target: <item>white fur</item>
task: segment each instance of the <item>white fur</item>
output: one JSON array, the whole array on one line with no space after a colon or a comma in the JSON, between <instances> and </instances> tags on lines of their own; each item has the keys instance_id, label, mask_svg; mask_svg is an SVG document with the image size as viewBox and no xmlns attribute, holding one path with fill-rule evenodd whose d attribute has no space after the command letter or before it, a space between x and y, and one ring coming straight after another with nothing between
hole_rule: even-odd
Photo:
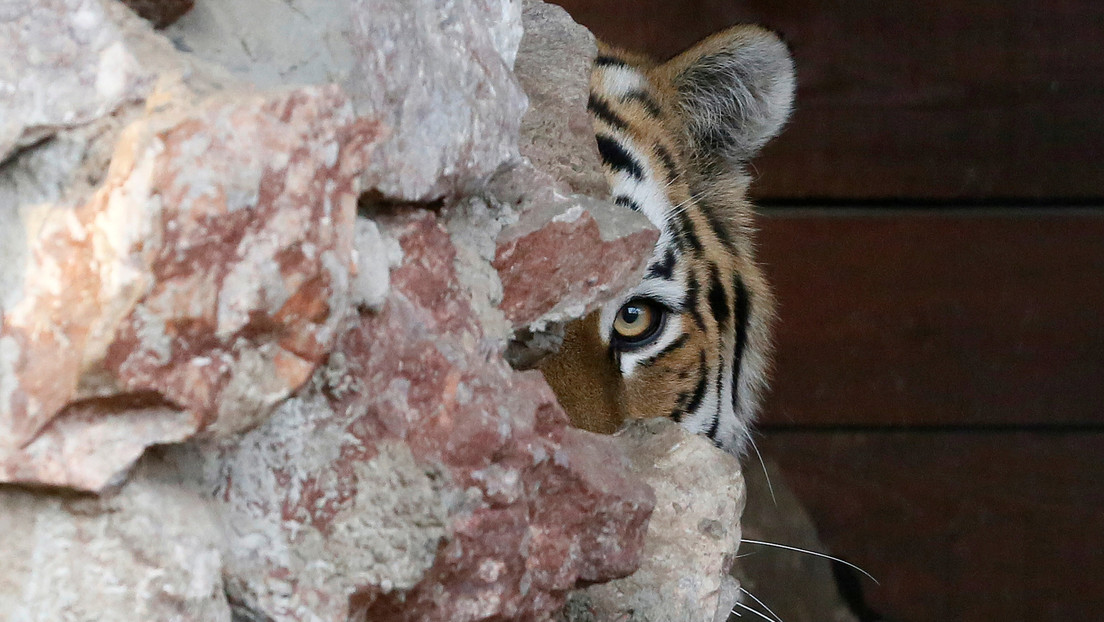
<instances>
[{"instance_id":1,"label":"white fur","mask_svg":"<svg viewBox=\"0 0 1104 622\"><path fill-rule=\"evenodd\" d=\"M603 92L612 98L619 99L635 91L647 88L648 84L647 78L638 71L629 67L611 65L596 69L600 72Z\"/></svg>"}]
</instances>

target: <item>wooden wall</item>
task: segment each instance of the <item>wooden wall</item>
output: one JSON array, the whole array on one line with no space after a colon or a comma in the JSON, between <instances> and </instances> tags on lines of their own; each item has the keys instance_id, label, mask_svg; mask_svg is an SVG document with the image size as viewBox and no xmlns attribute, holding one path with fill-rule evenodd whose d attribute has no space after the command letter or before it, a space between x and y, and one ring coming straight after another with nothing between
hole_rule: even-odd
<instances>
[{"instance_id":1,"label":"wooden wall","mask_svg":"<svg viewBox=\"0 0 1104 622\"><path fill-rule=\"evenodd\" d=\"M1104 209L1104 3L1093 0L1000 0L815 2L808 0L562 0L576 19L613 43L665 57L724 25L754 21L781 31L793 49L800 75L796 111L790 127L757 159L755 196L764 209L760 254L781 301L776 380L764 417L760 448L781 464L790 483L807 504L832 552L865 567L882 582L862 584L870 609L896 621L1089 620L1104 617Z\"/></svg>"},{"instance_id":2,"label":"wooden wall","mask_svg":"<svg viewBox=\"0 0 1104 622\"><path fill-rule=\"evenodd\" d=\"M700 38L727 25L753 21L779 31L791 45L799 72L797 111L787 132L765 150L757 165L761 174L756 193L771 200L830 201L894 200L956 202L1093 202L1104 190L1104 52L1104 3L1093 0L894 0L819 1L815 0L565 0L559 3L606 41L666 58Z\"/></svg>"}]
</instances>

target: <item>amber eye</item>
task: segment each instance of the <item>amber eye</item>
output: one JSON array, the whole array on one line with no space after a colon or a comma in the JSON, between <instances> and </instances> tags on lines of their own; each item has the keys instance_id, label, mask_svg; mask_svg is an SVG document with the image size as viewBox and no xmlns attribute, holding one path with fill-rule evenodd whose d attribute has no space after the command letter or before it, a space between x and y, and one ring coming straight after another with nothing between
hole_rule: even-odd
<instances>
[{"instance_id":1,"label":"amber eye","mask_svg":"<svg viewBox=\"0 0 1104 622\"><path fill-rule=\"evenodd\" d=\"M666 315L666 309L651 301L643 299L633 299L623 305L618 312L614 320L613 327L615 340L624 346L633 347L638 347L648 342L657 335Z\"/></svg>"}]
</instances>

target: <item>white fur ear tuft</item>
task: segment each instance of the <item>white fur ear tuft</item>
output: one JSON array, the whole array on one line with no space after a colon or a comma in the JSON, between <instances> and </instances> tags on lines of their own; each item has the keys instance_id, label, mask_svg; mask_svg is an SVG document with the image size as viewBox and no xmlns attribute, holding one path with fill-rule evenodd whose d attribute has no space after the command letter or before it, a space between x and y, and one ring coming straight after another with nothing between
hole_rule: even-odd
<instances>
[{"instance_id":1,"label":"white fur ear tuft","mask_svg":"<svg viewBox=\"0 0 1104 622\"><path fill-rule=\"evenodd\" d=\"M754 26L739 26L713 35L670 61L664 68L677 92L691 153L697 156L742 162L751 158L768 141L780 132L791 112L795 87L794 63L787 47L773 32Z\"/></svg>"}]
</instances>

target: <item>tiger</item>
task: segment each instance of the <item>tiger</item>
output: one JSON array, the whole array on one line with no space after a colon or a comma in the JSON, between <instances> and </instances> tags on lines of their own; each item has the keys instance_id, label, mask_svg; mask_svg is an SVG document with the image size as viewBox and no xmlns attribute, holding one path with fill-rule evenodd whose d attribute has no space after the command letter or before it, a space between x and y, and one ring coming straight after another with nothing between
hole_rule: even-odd
<instances>
[{"instance_id":1,"label":"tiger","mask_svg":"<svg viewBox=\"0 0 1104 622\"><path fill-rule=\"evenodd\" d=\"M771 359L774 298L755 257L753 209L747 197L750 159L783 128L792 111L796 73L788 46L774 33L758 26L742 25L717 32L663 63L600 42L592 68L588 105L598 151L613 203L642 213L660 232L641 280L623 295L565 327L562 347L539 365L574 426L599 433L613 433L629 419L668 417L692 433L705 435L717 446L741 457L746 451L750 430L767 385Z\"/></svg>"}]
</instances>

